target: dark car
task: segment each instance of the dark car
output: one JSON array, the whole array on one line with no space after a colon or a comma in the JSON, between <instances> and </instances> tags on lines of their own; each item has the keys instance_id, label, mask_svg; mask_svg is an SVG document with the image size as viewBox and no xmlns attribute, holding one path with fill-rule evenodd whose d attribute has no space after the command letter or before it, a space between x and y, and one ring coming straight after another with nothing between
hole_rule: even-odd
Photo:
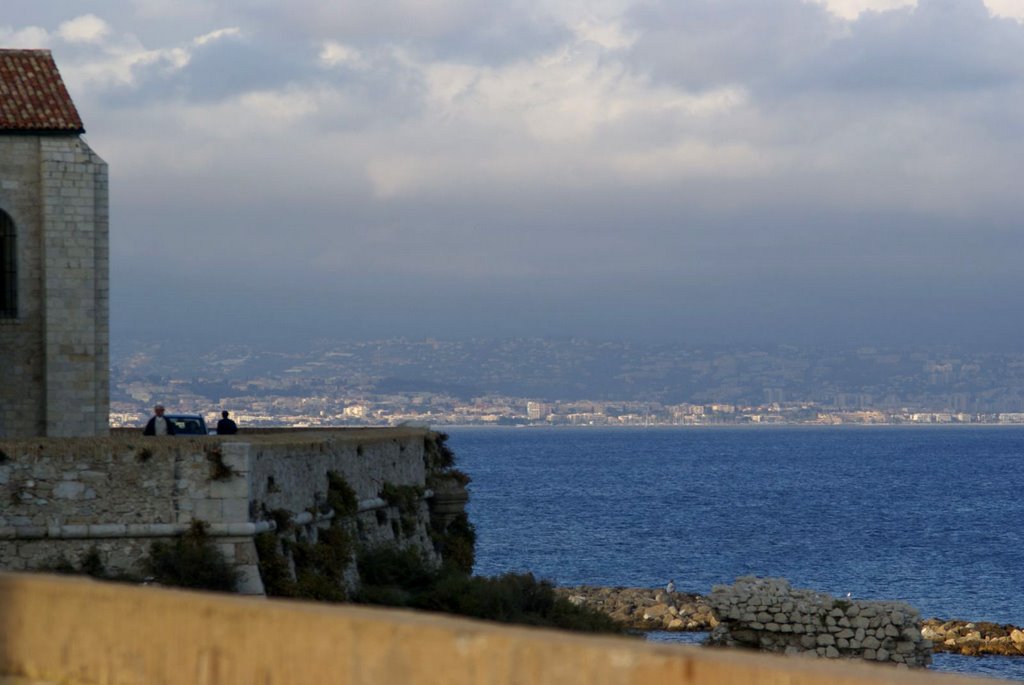
<instances>
[{"instance_id":1,"label":"dark car","mask_svg":"<svg viewBox=\"0 0 1024 685\"><path fill-rule=\"evenodd\" d=\"M165 414L164 417L174 424L175 435L208 435L208 430L204 418L198 414Z\"/></svg>"}]
</instances>

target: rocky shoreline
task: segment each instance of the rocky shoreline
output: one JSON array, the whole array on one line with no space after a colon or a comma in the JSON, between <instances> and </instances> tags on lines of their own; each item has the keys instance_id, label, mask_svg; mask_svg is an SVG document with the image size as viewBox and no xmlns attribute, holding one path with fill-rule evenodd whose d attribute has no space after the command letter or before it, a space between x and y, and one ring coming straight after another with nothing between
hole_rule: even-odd
<instances>
[{"instance_id":1,"label":"rocky shoreline","mask_svg":"<svg viewBox=\"0 0 1024 685\"><path fill-rule=\"evenodd\" d=\"M707 599L701 595L682 592L667 592L663 589L577 586L556 588L556 592L574 604L584 606L607 614L630 630L643 631L709 631L719 624Z\"/></svg>"},{"instance_id":2,"label":"rocky shoreline","mask_svg":"<svg viewBox=\"0 0 1024 685\"><path fill-rule=\"evenodd\" d=\"M589 607L607 614L630 630L645 632L656 631L668 631L711 632L718 624L708 599L702 595L683 592L667 592L663 589L577 586L556 588L556 592L575 604ZM955 653L970 656L1024 656L1024 629L1015 625L931 618L921 622L920 629L923 638L931 641L933 651Z\"/></svg>"},{"instance_id":3,"label":"rocky shoreline","mask_svg":"<svg viewBox=\"0 0 1024 685\"><path fill-rule=\"evenodd\" d=\"M968 656L985 656L989 655L1010 656L1024 656L1024 631L1020 627L1009 624L999 624L988 622L971 622L955 620L946 621L941 619L934 618L923 621L921 628L922 635L933 642L933 651L956 653Z\"/></svg>"}]
</instances>

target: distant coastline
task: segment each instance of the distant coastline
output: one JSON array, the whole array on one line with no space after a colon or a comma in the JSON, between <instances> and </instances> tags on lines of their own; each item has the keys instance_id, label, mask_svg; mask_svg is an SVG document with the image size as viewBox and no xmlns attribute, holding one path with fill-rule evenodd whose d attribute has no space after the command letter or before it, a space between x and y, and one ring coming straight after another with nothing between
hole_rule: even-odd
<instances>
[{"instance_id":1,"label":"distant coastline","mask_svg":"<svg viewBox=\"0 0 1024 685\"><path fill-rule=\"evenodd\" d=\"M430 427L440 430L454 429L458 430L467 429L495 430L506 429L555 430L592 430L597 429L620 430L737 430L766 431L792 428L849 430L897 428L912 430L973 429L1024 429L1024 424L1016 423L937 423L933 424L897 423L855 423L833 424L792 423L678 424L656 424L645 426L608 424L604 425L532 424L495 424L475 423L442 424L430 424Z\"/></svg>"},{"instance_id":2,"label":"distant coastline","mask_svg":"<svg viewBox=\"0 0 1024 685\"><path fill-rule=\"evenodd\" d=\"M556 588L556 593L576 604L603 612L621 623L630 630L641 632L663 631L672 632L709 632L719 624L707 599L704 595L682 592L666 592L660 589L641 588L576 586ZM945 652L970 656L1024 656L1024 631L1019 626L989 622L930 618L921 621L922 635L931 642L934 652Z\"/></svg>"}]
</instances>

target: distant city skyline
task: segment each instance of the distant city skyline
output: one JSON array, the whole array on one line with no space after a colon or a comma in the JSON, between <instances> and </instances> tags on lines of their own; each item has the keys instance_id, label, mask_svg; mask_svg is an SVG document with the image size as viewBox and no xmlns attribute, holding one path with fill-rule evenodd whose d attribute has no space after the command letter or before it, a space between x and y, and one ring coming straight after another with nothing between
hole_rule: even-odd
<instances>
[{"instance_id":1,"label":"distant city skyline","mask_svg":"<svg viewBox=\"0 0 1024 685\"><path fill-rule=\"evenodd\" d=\"M170 344L117 345L112 358L111 417L113 425L137 425L158 401L174 411L214 414L227 408L246 425L392 425L403 422L438 424L645 425L907 423L1024 423L1024 351L1000 354L966 352L939 348L742 348L723 346L693 347L615 343L606 341L533 339L413 340L399 338L370 341L321 340L300 349L270 351L246 345L183 348Z\"/></svg>"},{"instance_id":2,"label":"distant city skyline","mask_svg":"<svg viewBox=\"0 0 1024 685\"><path fill-rule=\"evenodd\" d=\"M1013 350L1024 335L1017 297L1024 252L1024 196L1019 191L1024 143L1024 3L1014 0L553 0L342 3L308 0L287 3L129 0L5 0L0 47L51 49L85 123L89 143L111 166L111 338L276 345L315 338L547 336L700 344L955 344L978 350Z\"/></svg>"}]
</instances>

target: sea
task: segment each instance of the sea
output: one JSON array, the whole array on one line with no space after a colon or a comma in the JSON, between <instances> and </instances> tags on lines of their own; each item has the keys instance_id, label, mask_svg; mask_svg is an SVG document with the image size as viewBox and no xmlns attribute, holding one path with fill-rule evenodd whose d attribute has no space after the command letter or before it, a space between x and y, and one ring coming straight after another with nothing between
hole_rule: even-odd
<instances>
[{"instance_id":1,"label":"sea","mask_svg":"<svg viewBox=\"0 0 1024 685\"><path fill-rule=\"evenodd\" d=\"M920 610L923 617L1024 624L1024 427L974 426L902 426L770 427L659 428L528 427L446 428L459 468L471 475L469 513L477 532L476 574L489 575L528 571L557 585L660 587L672 578L680 590L704 594L743 575L786 578L794 586L853 598L903 600ZM932 669L1024 681L1024 657L970 657L936 654ZM702 634L654 633L648 640L698 642Z\"/></svg>"}]
</instances>

